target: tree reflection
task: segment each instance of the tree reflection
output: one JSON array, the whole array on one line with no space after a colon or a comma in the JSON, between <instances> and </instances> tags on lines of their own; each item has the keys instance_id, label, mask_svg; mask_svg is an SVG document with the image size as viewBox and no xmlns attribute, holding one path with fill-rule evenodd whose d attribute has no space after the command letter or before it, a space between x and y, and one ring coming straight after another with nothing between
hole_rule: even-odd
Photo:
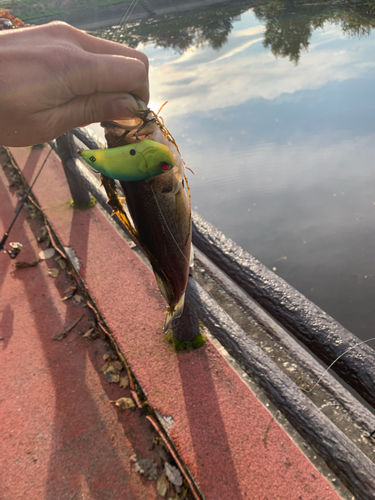
<instances>
[{"instance_id":1,"label":"tree reflection","mask_svg":"<svg viewBox=\"0 0 375 500\"><path fill-rule=\"evenodd\" d=\"M215 5L194 11L157 16L157 2L152 4L154 12L147 20L94 32L99 36L120 42L136 48L141 44L152 43L161 48L171 48L181 53L192 47L198 47L206 43L216 50L220 49L226 42L233 27L233 22L244 12L253 7L258 20L265 24L264 46L270 48L275 57L288 57L294 64L298 64L302 51L308 51L309 41L315 29L322 28L327 22L340 26L344 34L349 37L360 37L369 35L375 26L375 0L369 0L365 2L339 3L335 0L306 5L302 0L277 0L259 5L259 0L239 0L219 8Z\"/></svg>"},{"instance_id":2,"label":"tree reflection","mask_svg":"<svg viewBox=\"0 0 375 500\"><path fill-rule=\"evenodd\" d=\"M265 47L271 48L272 53L277 57L289 57L290 61L298 64L301 52L303 49L307 50L309 45L309 40L312 34L313 29L311 23L311 18L305 15L295 15L293 2L287 2L275 1L263 7L254 8L254 11L259 20L266 23L266 29L263 43Z\"/></svg>"},{"instance_id":3,"label":"tree reflection","mask_svg":"<svg viewBox=\"0 0 375 500\"><path fill-rule=\"evenodd\" d=\"M369 0L363 3L340 4L327 2L307 6L292 0L276 0L264 6L256 7L254 11L259 20L265 23L264 47L269 47L276 57L289 57L290 61L298 64L302 50L308 51L310 37L314 29L321 28L328 22L340 26L344 34L349 37L355 36L360 37L368 35L375 26L375 1Z\"/></svg>"},{"instance_id":4,"label":"tree reflection","mask_svg":"<svg viewBox=\"0 0 375 500\"><path fill-rule=\"evenodd\" d=\"M166 16L151 18L145 21L130 23L125 26L114 27L109 29L95 31L98 36L120 42L135 48L140 44L153 43L158 47L165 48L172 48L181 53L193 46L198 47L205 43L218 50L225 44L232 29L235 18L250 8L253 2L245 1L219 9L213 8L180 14L173 14Z\"/></svg>"}]
</instances>

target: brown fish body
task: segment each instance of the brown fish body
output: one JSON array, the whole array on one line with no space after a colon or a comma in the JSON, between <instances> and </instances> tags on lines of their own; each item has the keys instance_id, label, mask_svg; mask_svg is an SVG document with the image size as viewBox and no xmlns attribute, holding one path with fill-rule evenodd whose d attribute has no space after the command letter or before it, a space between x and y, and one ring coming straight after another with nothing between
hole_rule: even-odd
<instances>
[{"instance_id":1,"label":"brown fish body","mask_svg":"<svg viewBox=\"0 0 375 500\"><path fill-rule=\"evenodd\" d=\"M184 300L184 295L188 280L191 257L191 243L192 235L190 202L186 190L184 176L184 164L177 149L157 124L151 121L147 128L147 138L168 145L177 163L173 168L165 173L148 179L136 181L120 181L126 199L126 203L133 222L136 238L150 260L159 288L168 305L166 322L164 329L166 330L173 319L179 317L183 310ZM106 131L106 136L109 147L125 145L135 141L135 136L131 134L119 138L120 131L113 127L108 127Z\"/></svg>"},{"instance_id":2,"label":"brown fish body","mask_svg":"<svg viewBox=\"0 0 375 500\"><path fill-rule=\"evenodd\" d=\"M189 204L183 182L177 183L173 171L153 178L149 181L120 182L126 198L127 205L140 241L141 245L145 247L160 289L168 304L173 307L179 302L185 291L188 279L191 247L191 226Z\"/></svg>"}]
</instances>

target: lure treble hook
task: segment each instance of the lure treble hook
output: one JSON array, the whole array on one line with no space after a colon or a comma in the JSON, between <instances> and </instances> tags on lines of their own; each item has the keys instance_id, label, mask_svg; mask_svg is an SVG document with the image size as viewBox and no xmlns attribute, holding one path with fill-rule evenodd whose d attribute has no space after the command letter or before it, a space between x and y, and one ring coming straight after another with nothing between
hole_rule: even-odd
<instances>
[{"instance_id":1,"label":"lure treble hook","mask_svg":"<svg viewBox=\"0 0 375 500\"><path fill-rule=\"evenodd\" d=\"M9 234L5 233L3 238L0 243L0 250L4 251L3 252L3 253L7 253L11 259L15 259L21 251L23 245L21 243L17 242L10 242L9 245L11 248L10 252L5 246L4 247L7 237L8 239L8 235Z\"/></svg>"}]
</instances>

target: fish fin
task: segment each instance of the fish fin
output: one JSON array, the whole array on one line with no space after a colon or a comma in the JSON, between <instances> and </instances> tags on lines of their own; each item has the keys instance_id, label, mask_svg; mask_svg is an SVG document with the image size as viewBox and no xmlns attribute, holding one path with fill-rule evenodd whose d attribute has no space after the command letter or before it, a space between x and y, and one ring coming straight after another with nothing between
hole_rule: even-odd
<instances>
[{"instance_id":1,"label":"fish fin","mask_svg":"<svg viewBox=\"0 0 375 500\"><path fill-rule=\"evenodd\" d=\"M173 320L178 318L182 315L184 308L185 295L184 293L178 303L174 306L172 312L168 306L168 308L164 326L163 331L165 333L167 332Z\"/></svg>"},{"instance_id":2,"label":"fish fin","mask_svg":"<svg viewBox=\"0 0 375 500\"><path fill-rule=\"evenodd\" d=\"M137 233L135 229L131 223L124 209L121 201L118 195L116 185L114 180L106 176L102 175L101 177L101 181L106 191L108 198L107 202L111 207L116 214L127 229L138 242L139 244L139 239Z\"/></svg>"},{"instance_id":3,"label":"fish fin","mask_svg":"<svg viewBox=\"0 0 375 500\"><path fill-rule=\"evenodd\" d=\"M189 263L189 267L192 268L194 267L194 255L193 244L191 244L190 256Z\"/></svg>"},{"instance_id":4,"label":"fish fin","mask_svg":"<svg viewBox=\"0 0 375 500\"><path fill-rule=\"evenodd\" d=\"M156 260L149 252L147 254L152 265L153 271L160 291L164 298L168 304L172 303L174 300L174 295L171 283L167 276L159 266Z\"/></svg>"}]
</instances>

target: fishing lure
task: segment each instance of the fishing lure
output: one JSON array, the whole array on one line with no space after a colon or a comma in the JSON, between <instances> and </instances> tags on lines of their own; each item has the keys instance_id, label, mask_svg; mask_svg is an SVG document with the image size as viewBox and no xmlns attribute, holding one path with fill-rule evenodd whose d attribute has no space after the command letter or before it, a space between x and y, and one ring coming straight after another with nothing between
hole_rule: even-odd
<instances>
[{"instance_id":1,"label":"fishing lure","mask_svg":"<svg viewBox=\"0 0 375 500\"><path fill-rule=\"evenodd\" d=\"M165 145L149 139L145 139L140 142L109 149L87 150L83 150L79 152L80 156L88 163L102 174L108 177L122 181L133 181L142 180L162 174L172 169L176 164L176 160L169 148Z\"/></svg>"}]
</instances>

